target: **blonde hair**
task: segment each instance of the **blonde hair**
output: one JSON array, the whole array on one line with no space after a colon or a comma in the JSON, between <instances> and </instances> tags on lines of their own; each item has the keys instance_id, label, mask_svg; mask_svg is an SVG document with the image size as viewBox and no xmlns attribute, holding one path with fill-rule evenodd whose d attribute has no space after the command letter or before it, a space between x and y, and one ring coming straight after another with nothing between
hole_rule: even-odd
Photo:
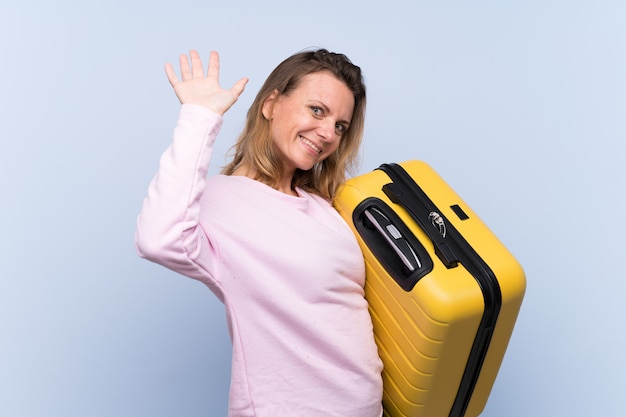
<instances>
[{"instance_id":1,"label":"blonde hair","mask_svg":"<svg viewBox=\"0 0 626 417\"><path fill-rule=\"evenodd\" d=\"M354 108L349 127L342 136L339 146L335 152L308 171L296 170L292 182L292 187L298 187L331 200L335 195L337 188L346 180L346 174L353 171L357 166L364 127L366 100L366 90L360 68L352 63L345 55L331 52L325 49L296 53L285 60L276 67L265 81L248 111L244 128L233 148L233 159L222 170L221 174L230 175L241 165L253 168L256 174L256 179L273 187L277 187L281 176L283 167L281 160L277 155L270 137L269 122L262 114L263 104L274 91L280 95L287 95L297 87L304 76L321 71L329 71L350 89L354 97Z\"/></svg>"}]
</instances>

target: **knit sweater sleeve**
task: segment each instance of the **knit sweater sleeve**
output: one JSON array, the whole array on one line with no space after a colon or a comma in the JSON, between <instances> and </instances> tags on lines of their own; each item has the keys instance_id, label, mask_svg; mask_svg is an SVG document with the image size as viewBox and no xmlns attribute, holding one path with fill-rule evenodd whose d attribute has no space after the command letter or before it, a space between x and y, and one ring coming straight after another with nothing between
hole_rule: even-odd
<instances>
[{"instance_id":1,"label":"knit sweater sleeve","mask_svg":"<svg viewBox=\"0 0 626 417\"><path fill-rule=\"evenodd\" d=\"M182 106L174 132L173 141L161 157L158 172L151 182L140 213L137 220L135 243L139 256L162 265L184 275L201 281L213 287L217 284L214 271L217 263L213 249L199 222L200 210L200 202L204 189L214 142L222 124L222 117L201 106L187 104Z\"/></svg>"}]
</instances>

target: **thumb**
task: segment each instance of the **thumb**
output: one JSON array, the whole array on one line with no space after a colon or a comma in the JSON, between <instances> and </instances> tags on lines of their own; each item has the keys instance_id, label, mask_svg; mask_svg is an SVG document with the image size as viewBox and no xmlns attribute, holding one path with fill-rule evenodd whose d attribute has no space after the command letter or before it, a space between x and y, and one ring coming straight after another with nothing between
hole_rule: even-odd
<instances>
[{"instance_id":1,"label":"thumb","mask_svg":"<svg viewBox=\"0 0 626 417\"><path fill-rule=\"evenodd\" d=\"M238 81L231 87L231 91L235 98L237 99L243 92L247 83L248 83L249 79L247 78L243 78Z\"/></svg>"}]
</instances>

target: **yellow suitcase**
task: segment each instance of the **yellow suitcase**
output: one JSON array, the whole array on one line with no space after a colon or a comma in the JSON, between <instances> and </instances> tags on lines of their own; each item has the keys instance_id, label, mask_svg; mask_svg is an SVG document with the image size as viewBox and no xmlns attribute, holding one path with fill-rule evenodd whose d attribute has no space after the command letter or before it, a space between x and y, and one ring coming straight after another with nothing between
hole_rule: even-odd
<instances>
[{"instance_id":1,"label":"yellow suitcase","mask_svg":"<svg viewBox=\"0 0 626 417\"><path fill-rule=\"evenodd\" d=\"M483 411L503 358L525 293L526 281L522 267L498 239L477 216L430 166L420 161L408 161L400 164L383 164L376 170L348 180L340 189L334 203L335 207L352 228L361 246L366 262L366 280L365 291L373 322L376 341L384 366L383 376L384 390L383 403L386 417L475 417Z\"/></svg>"}]
</instances>

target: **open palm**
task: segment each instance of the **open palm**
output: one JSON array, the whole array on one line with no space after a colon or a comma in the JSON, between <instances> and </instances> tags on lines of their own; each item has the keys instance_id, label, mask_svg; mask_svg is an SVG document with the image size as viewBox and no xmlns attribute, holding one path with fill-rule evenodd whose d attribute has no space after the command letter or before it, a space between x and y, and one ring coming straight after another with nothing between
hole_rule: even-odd
<instances>
[{"instance_id":1,"label":"open palm","mask_svg":"<svg viewBox=\"0 0 626 417\"><path fill-rule=\"evenodd\" d=\"M176 94L181 104L196 104L206 107L215 112L222 115L235 103L247 84L248 78L243 78L238 81L229 89L222 88L219 84L219 56L217 52L211 51L207 74L205 75L201 59L197 51L193 50L190 53L191 66L186 54L180 55L180 63L181 79L178 78L172 65L168 62L165 66L166 75Z\"/></svg>"}]
</instances>

